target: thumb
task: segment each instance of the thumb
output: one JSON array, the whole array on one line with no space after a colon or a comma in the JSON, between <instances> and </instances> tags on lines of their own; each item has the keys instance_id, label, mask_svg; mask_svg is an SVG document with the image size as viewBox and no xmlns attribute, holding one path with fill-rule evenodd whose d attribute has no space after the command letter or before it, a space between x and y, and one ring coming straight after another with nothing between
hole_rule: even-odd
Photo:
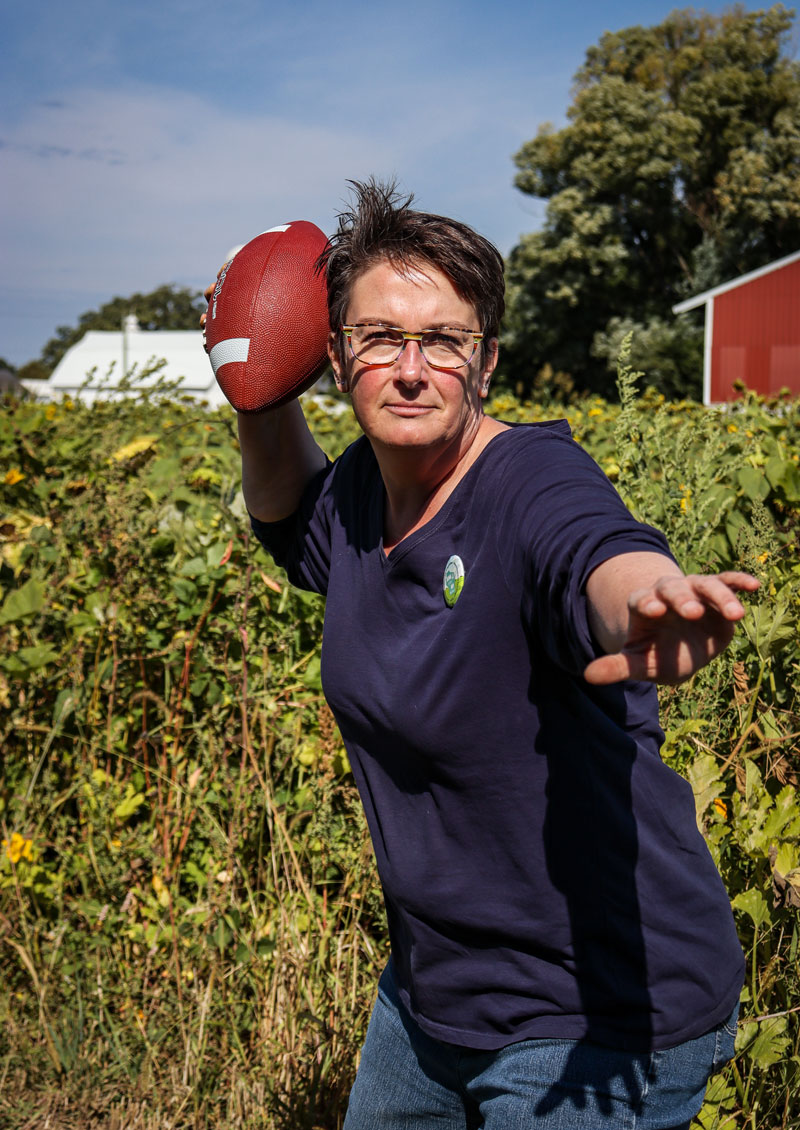
<instances>
[{"instance_id":1,"label":"thumb","mask_svg":"<svg viewBox=\"0 0 800 1130\"><path fill-rule=\"evenodd\" d=\"M583 673L583 677L587 683L600 686L612 684L634 678L633 669L630 656L625 653L616 653L599 657L588 664Z\"/></svg>"}]
</instances>

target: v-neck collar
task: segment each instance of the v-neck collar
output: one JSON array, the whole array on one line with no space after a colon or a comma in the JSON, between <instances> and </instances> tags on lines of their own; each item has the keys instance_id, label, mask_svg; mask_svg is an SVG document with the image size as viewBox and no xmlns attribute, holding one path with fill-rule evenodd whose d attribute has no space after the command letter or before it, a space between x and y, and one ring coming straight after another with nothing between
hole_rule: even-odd
<instances>
[{"instance_id":1,"label":"v-neck collar","mask_svg":"<svg viewBox=\"0 0 800 1130\"><path fill-rule=\"evenodd\" d=\"M390 570L415 547L438 530L446 519L452 507L476 469L483 463L485 455L500 437L513 432L514 428L510 427L492 436L436 512L422 525L402 539L387 553L384 548L383 532L387 497L386 490L378 468L377 479L379 504L376 508L379 525L378 549L384 568Z\"/></svg>"}]
</instances>

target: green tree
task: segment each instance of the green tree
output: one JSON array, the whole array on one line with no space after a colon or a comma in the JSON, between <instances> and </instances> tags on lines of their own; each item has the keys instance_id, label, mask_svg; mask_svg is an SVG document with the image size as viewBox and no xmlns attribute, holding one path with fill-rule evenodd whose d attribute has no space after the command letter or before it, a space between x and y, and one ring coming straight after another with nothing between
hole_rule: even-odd
<instances>
[{"instance_id":1,"label":"green tree","mask_svg":"<svg viewBox=\"0 0 800 1130\"><path fill-rule=\"evenodd\" d=\"M80 315L77 327L59 326L54 335L44 346L39 359L28 364L36 367L38 372L28 374L48 376L69 348L77 342L90 330L120 330L124 318L130 314L135 314L142 330L169 330L198 329L200 314L207 308L200 292L166 283L148 294L135 293L128 297L115 297L96 310L91 310Z\"/></svg>"},{"instance_id":2,"label":"green tree","mask_svg":"<svg viewBox=\"0 0 800 1130\"><path fill-rule=\"evenodd\" d=\"M516 185L524 192L549 201L543 229L524 237L508 258L509 308L503 342L505 383L527 393L544 364L569 373L580 389L613 391L614 346L627 330L634 329L634 361L669 395L700 391L702 332L694 314L675 319L670 306L683 298L800 248L800 66L785 54L794 14L780 3L767 10L748 12L738 5L718 17L689 10L673 12L662 24L604 34L577 74L566 126L558 131L546 124L516 155Z\"/></svg>"}]
</instances>

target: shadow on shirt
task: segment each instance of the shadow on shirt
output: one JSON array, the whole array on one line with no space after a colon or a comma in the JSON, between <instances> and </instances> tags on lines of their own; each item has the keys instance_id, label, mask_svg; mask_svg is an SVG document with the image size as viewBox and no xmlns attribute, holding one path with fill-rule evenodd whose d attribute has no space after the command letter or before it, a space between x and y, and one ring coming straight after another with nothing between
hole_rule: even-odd
<instances>
[{"instance_id":1,"label":"shadow on shirt","mask_svg":"<svg viewBox=\"0 0 800 1130\"><path fill-rule=\"evenodd\" d=\"M625 729L629 704L622 685L594 689L556 669L549 674L559 685L547 688L548 677L539 683L537 695L541 726L536 745L548 763L547 804L544 828L545 858L551 882L565 897L569 917L574 975L586 1024L585 1035L576 1043L560 1074L534 1110L541 1116L568 1102L577 1108L595 1103L604 1115L612 1112L610 1095L624 1092L634 1108L640 1101L652 1035L652 1009L636 872L639 855L639 838L632 791L633 766L639 751ZM587 1054L591 1047L638 1053L627 1057ZM571 721L569 742L564 740L565 713Z\"/></svg>"}]
</instances>

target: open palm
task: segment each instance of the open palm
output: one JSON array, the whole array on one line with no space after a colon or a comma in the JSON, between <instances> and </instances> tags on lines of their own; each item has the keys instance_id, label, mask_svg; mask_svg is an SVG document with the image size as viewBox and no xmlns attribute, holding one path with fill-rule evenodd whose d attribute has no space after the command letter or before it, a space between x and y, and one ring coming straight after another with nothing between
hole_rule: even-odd
<instances>
[{"instance_id":1,"label":"open palm","mask_svg":"<svg viewBox=\"0 0 800 1130\"><path fill-rule=\"evenodd\" d=\"M619 652L600 657L587 666L583 675L589 683L600 685L631 679L673 684L682 683L722 651L731 642L736 622L745 615L745 609L734 593L738 590L753 591L759 586L758 580L746 573L730 571L711 575L665 576L648 587L631 592L628 600L629 618L627 637Z\"/></svg>"}]
</instances>

